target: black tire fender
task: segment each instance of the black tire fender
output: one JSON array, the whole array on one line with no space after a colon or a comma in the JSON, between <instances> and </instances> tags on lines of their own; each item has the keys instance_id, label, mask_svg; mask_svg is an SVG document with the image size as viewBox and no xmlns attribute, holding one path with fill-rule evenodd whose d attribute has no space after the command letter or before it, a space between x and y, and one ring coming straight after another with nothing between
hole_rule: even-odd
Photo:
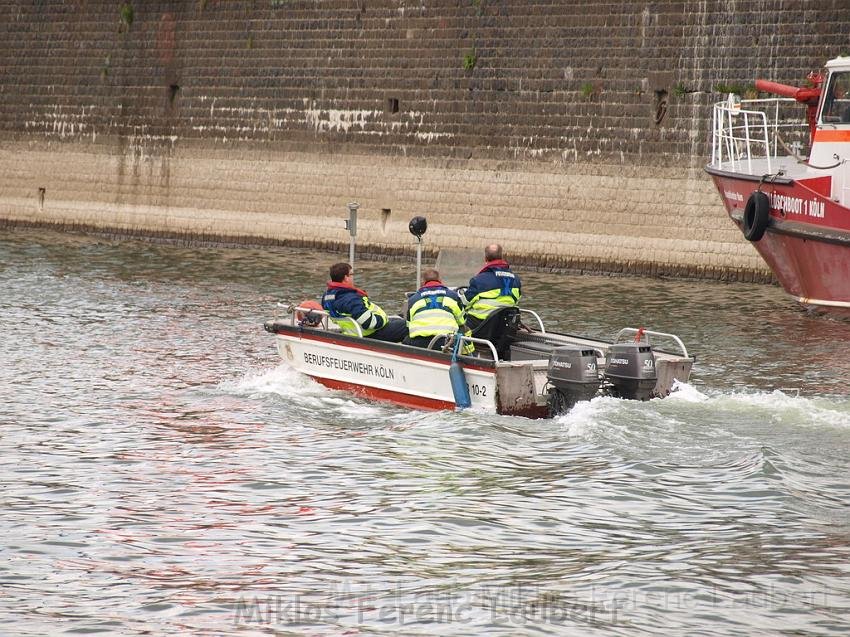
<instances>
[{"instance_id":1,"label":"black tire fender","mask_svg":"<svg viewBox=\"0 0 850 637\"><path fill-rule=\"evenodd\" d=\"M743 233L745 238L752 242L757 242L762 238L768 225L770 216L770 204L768 196L764 193L760 191L753 191L748 199L744 210L743 219Z\"/></svg>"}]
</instances>

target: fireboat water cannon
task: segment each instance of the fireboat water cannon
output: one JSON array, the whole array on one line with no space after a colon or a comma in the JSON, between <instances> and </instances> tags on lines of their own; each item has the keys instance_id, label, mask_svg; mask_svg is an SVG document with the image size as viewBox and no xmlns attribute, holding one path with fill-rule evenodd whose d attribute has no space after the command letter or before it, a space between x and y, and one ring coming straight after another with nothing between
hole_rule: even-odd
<instances>
[{"instance_id":1,"label":"fireboat water cannon","mask_svg":"<svg viewBox=\"0 0 850 637\"><path fill-rule=\"evenodd\" d=\"M811 139L813 140L817 122L817 110L824 80L824 76L817 72L811 72L807 77L810 86L802 87L796 87L766 80L755 80L755 90L761 91L795 99L799 103L806 105L807 109L807 121L809 126Z\"/></svg>"}]
</instances>

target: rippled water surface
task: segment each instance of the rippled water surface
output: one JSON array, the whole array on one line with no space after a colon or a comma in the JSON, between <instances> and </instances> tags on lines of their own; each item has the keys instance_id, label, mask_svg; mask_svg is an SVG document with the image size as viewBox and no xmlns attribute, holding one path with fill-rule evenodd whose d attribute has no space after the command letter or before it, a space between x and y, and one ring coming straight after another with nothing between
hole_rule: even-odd
<instances>
[{"instance_id":1,"label":"rippled water surface","mask_svg":"<svg viewBox=\"0 0 850 637\"><path fill-rule=\"evenodd\" d=\"M679 334L699 358L690 383L669 398L642 403L597 398L552 421L535 421L470 413L426 413L373 404L324 388L282 366L261 323L272 314L276 300L312 298L323 290L327 264L345 256L297 250L188 248L23 230L0 230L0 393L0 634L241 635L846 635L850 602L850 322L808 315L774 287L525 273L525 305L540 310L549 328L609 338L621 327L642 325ZM413 263L358 261L356 281L389 310L398 309L403 290L413 288Z\"/></svg>"}]
</instances>

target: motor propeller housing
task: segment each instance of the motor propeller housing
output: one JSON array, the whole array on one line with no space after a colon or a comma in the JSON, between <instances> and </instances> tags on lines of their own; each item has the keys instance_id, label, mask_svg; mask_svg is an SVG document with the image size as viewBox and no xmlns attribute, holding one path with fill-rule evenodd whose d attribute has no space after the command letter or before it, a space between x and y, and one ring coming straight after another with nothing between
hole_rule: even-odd
<instances>
[{"instance_id":1,"label":"motor propeller housing","mask_svg":"<svg viewBox=\"0 0 850 637\"><path fill-rule=\"evenodd\" d=\"M628 399L647 400L653 397L657 379L654 354L650 345L645 342L636 343L616 343L609 348L606 358L604 378L611 385L610 392L615 396Z\"/></svg>"},{"instance_id":2,"label":"motor propeller housing","mask_svg":"<svg viewBox=\"0 0 850 637\"><path fill-rule=\"evenodd\" d=\"M597 368L597 353L595 349L577 346L561 346L552 350L547 372L547 377L550 386L549 397L550 410L553 415L564 412L572 407L576 402L589 399L596 395L600 387L600 381Z\"/></svg>"}]
</instances>

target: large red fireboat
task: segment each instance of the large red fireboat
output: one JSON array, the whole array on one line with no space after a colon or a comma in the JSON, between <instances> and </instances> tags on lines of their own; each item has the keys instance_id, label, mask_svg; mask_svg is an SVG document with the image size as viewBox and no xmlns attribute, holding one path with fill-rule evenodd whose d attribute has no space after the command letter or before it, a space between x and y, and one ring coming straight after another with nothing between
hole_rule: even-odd
<instances>
[{"instance_id":1,"label":"large red fireboat","mask_svg":"<svg viewBox=\"0 0 850 637\"><path fill-rule=\"evenodd\" d=\"M743 100L734 95L714 106L711 162L706 167L718 190L728 213L769 266L786 292L805 306L829 312L850 313L850 56L828 61L825 75L811 73L808 87L799 88L762 80L756 80L755 89L783 96L778 98ZM807 106L807 122L799 122L799 103Z\"/></svg>"}]
</instances>

